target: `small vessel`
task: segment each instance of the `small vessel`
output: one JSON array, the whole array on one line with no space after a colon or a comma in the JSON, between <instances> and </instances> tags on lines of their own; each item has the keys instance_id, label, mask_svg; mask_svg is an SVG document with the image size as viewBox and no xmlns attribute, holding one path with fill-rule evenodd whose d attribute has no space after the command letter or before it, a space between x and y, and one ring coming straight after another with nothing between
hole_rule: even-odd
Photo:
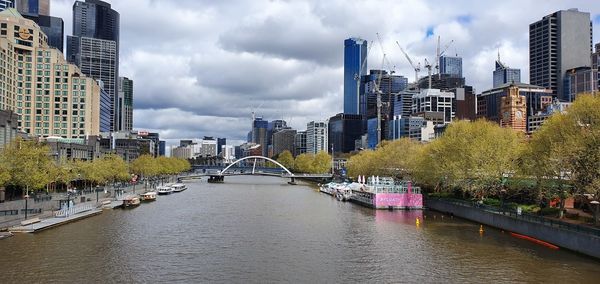
<instances>
[{"instance_id":1,"label":"small vessel","mask_svg":"<svg viewBox=\"0 0 600 284\"><path fill-rule=\"evenodd\" d=\"M136 197L138 196L133 196L129 195L131 196L126 196L123 200L123 207L126 208L132 207L139 206L141 202L140 203L140 198Z\"/></svg>"},{"instance_id":2,"label":"small vessel","mask_svg":"<svg viewBox=\"0 0 600 284\"><path fill-rule=\"evenodd\" d=\"M157 192L151 191L152 192L147 192L140 195L140 200L143 201L155 201L157 197Z\"/></svg>"},{"instance_id":3,"label":"small vessel","mask_svg":"<svg viewBox=\"0 0 600 284\"><path fill-rule=\"evenodd\" d=\"M158 194L161 195L167 195L173 193L173 189L169 186L159 186L158 188L157 186Z\"/></svg>"},{"instance_id":4,"label":"small vessel","mask_svg":"<svg viewBox=\"0 0 600 284\"><path fill-rule=\"evenodd\" d=\"M368 178L362 178L361 186L352 189L352 195L349 199L357 204L376 209L423 209L423 200L420 188L412 185L411 181L396 181L391 177L370 177Z\"/></svg>"},{"instance_id":5,"label":"small vessel","mask_svg":"<svg viewBox=\"0 0 600 284\"><path fill-rule=\"evenodd\" d=\"M173 192L181 192L187 189L186 185L182 183L175 183L177 184L173 184L171 187L173 190Z\"/></svg>"}]
</instances>

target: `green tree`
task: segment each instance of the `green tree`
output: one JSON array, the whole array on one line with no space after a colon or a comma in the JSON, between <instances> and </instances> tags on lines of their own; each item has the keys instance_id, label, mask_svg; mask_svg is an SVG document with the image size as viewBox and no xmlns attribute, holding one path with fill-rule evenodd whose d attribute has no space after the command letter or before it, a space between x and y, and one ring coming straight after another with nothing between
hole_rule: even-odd
<instances>
[{"instance_id":1,"label":"green tree","mask_svg":"<svg viewBox=\"0 0 600 284\"><path fill-rule=\"evenodd\" d=\"M331 172L332 164L332 156L328 154L328 153L324 151L319 151L314 157L312 161L311 172L311 173L320 174Z\"/></svg>"},{"instance_id":2,"label":"green tree","mask_svg":"<svg viewBox=\"0 0 600 284\"><path fill-rule=\"evenodd\" d=\"M296 157L294 164L295 165L294 169L296 172L305 173L312 173L313 171L313 163L314 155L308 154L304 153L306 154L301 154Z\"/></svg>"},{"instance_id":3,"label":"green tree","mask_svg":"<svg viewBox=\"0 0 600 284\"><path fill-rule=\"evenodd\" d=\"M291 170L292 169L294 169L294 163L295 161L290 151L286 150L279 154L277 161L285 167Z\"/></svg>"},{"instance_id":4,"label":"green tree","mask_svg":"<svg viewBox=\"0 0 600 284\"><path fill-rule=\"evenodd\" d=\"M18 139L6 146L3 152L2 159L7 171L10 176L8 183L25 189L27 192L31 190L35 191L44 188L51 180L47 170L53 165L49 153L49 148L34 141L27 141Z\"/></svg>"}]
</instances>

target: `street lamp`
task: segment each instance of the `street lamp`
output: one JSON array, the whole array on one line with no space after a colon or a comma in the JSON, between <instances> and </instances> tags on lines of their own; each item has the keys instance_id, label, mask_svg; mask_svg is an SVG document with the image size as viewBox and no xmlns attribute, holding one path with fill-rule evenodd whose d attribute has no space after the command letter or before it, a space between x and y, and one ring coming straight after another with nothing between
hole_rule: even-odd
<instances>
[{"instance_id":1,"label":"street lamp","mask_svg":"<svg viewBox=\"0 0 600 284\"><path fill-rule=\"evenodd\" d=\"M24 196L25 200L25 220L27 220L28 214L28 202L29 196L27 191L27 194Z\"/></svg>"},{"instance_id":2,"label":"street lamp","mask_svg":"<svg viewBox=\"0 0 600 284\"><path fill-rule=\"evenodd\" d=\"M599 201L593 200L595 201L591 201L590 204L593 204L594 208L595 206L594 217L594 224L597 225L598 225L598 218L600 203Z\"/></svg>"}]
</instances>

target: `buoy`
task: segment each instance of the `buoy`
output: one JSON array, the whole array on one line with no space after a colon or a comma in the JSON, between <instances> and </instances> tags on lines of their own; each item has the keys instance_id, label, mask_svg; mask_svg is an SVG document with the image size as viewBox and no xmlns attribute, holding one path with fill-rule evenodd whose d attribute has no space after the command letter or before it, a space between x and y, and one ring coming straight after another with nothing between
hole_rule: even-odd
<instances>
[{"instance_id":1,"label":"buoy","mask_svg":"<svg viewBox=\"0 0 600 284\"><path fill-rule=\"evenodd\" d=\"M419 226L420 225L420 221L418 217L416 219L416 226Z\"/></svg>"},{"instance_id":2,"label":"buoy","mask_svg":"<svg viewBox=\"0 0 600 284\"><path fill-rule=\"evenodd\" d=\"M482 225L480 225L479 233L482 234L484 233L484 230Z\"/></svg>"}]
</instances>

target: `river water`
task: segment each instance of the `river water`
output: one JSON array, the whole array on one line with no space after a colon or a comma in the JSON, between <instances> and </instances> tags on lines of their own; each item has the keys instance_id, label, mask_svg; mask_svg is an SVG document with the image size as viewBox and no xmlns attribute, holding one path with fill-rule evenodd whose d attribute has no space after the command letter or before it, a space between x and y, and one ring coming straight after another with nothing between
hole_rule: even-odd
<instances>
[{"instance_id":1,"label":"river water","mask_svg":"<svg viewBox=\"0 0 600 284\"><path fill-rule=\"evenodd\" d=\"M187 191L167 196L159 196L158 201L128 210L109 210L100 215L35 234L24 234L0 241L0 283L103 283L160 282L201 283L213 282L238 283L292 282L296 283L351 282L421 282L454 283L487 281L514 282L598 283L600 279L600 261L563 250L554 250L512 237L501 231L489 228L480 236L478 224L428 211L376 211L353 204L340 202L305 185L287 185L285 180L277 177L227 177L224 184L208 184L204 182L189 182ZM417 217L424 221L418 228L414 223Z\"/></svg>"}]
</instances>

